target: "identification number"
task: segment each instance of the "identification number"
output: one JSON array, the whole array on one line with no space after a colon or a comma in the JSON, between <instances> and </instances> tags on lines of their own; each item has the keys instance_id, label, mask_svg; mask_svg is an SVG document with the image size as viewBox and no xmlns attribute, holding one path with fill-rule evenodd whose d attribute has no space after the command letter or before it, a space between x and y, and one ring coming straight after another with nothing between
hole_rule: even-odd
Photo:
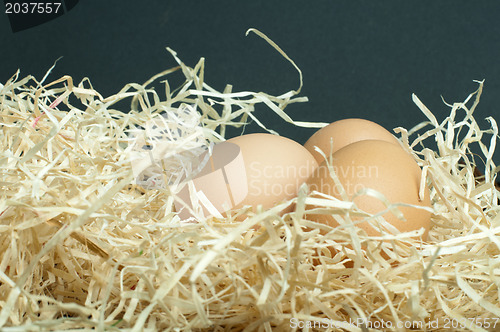
<instances>
[{"instance_id":1,"label":"identification number","mask_svg":"<svg viewBox=\"0 0 500 332\"><path fill-rule=\"evenodd\" d=\"M23 2L19 3L17 2L13 3L7 2L5 5L5 14L47 14L58 13L61 7L62 3L60 2L49 2L45 3L39 2L41 3L35 2Z\"/></svg>"}]
</instances>

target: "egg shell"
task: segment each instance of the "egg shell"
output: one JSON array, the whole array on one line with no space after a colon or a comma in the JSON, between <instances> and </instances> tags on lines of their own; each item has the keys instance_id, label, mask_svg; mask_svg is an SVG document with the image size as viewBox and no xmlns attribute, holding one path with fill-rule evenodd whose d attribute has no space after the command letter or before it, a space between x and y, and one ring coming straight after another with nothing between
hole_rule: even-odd
<instances>
[{"instance_id":1,"label":"egg shell","mask_svg":"<svg viewBox=\"0 0 500 332\"><path fill-rule=\"evenodd\" d=\"M390 203L405 203L427 207L431 207L429 191L426 185L423 200L419 197L421 170L413 157L399 146L385 141L375 140L364 140L346 146L332 155L331 165L346 193L349 201L351 200L362 210L372 214L378 213L386 209L385 205L377 198L366 195L357 196L352 200L355 193L364 188L371 188L383 194ZM426 239L430 226L431 212L412 207L398 207L407 221L400 220L391 212L387 212L382 215L388 222L402 232L417 230L424 227L425 231L422 239ZM341 191L336 187L328 169L328 165L325 160L307 181L310 191L315 190L342 199ZM336 227L338 224L331 215L308 214L307 219L328 224ZM356 225L365 230L368 235L375 236L380 234L378 230L374 228L367 222L361 222ZM354 220L360 220L357 216Z\"/></svg>"},{"instance_id":2,"label":"egg shell","mask_svg":"<svg viewBox=\"0 0 500 332\"><path fill-rule=\"evenodd\" d=\"M240 147L244 162L247 181L248 194L235 208L240 208L245 205L256 207L261 204L264 209L272 208L277 203L296 197L299 188L312 174L318 164L312 155L300 144L290 139L276 135L261 133L255 133L232 138L226 141L236 144Z\"/></svg>"},{"instance_id":3,"label":"egg shell","mask_svg":"<svg viewBox=\"0 0 500 332\"><path fill-rule=\"evenodd\" d=\"M388 131L383 127L376 123L368 120L355 118L350 118L334 122L322 128L313 134L304 145L306 149L310 152L319 163L323 162L324 158L319 152L315 151L315 146L319 147L327 157L344 147L355 142L365 140L380 140L392 143L399 146L399 141ZM332 146L330 141L332 138Z\"/></svg>"},{"instance_id":4,"label":"egg shell","mask_svg":"<svg viewBox=\"0 0 500 332\"><path fill-rule=\"evenodd\" d=\"M199 156L196 164L192 165L204 166L198 173L194 172L189 179L184 179L188 182L181 186L182 189L177 193L177 197L181 200L176 200L174 204L181 220L186 220L193 216L187 207L194 209L199 205L203 209L197 213L204 217L213 216L217 216L233 207L244 199L247 194L245 169L242 154L238 145L226 141L214 145L211 151L207 151ZM209 207L203 205L204 201L201 201L201 195L203 195L209 203ZM197 199L194 204L191 198L193 196Z\"/></svg>"}]
</instances>

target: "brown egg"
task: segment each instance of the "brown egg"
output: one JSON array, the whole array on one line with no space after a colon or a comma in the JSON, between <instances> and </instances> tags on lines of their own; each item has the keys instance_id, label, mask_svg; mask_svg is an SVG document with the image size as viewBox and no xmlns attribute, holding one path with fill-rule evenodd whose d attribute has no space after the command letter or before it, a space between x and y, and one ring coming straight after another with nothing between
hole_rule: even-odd
<instances>
[{"instance_id":1,"label":"brown egg","mask_svg":"<svg viewBox=\"0 0 500 332\"><path fill-rule=\"evenodd\" d=\"M364 188L371 188L383 194L390 203L404 203L422 206L430 207L429 189L426 187L423 199L419 199L419 194L421 175L421 169L411 155L395 144L378 140L364 140L346 146L336 152L332 156L332 167L345 190L348 200L352 200L362 210L372 214L378 213L386 209L385 205L377 198L366 195L357 196L353 199L354 194ZM406 221L399 220L392 212L386 212L382 216L399 231L404 232L425 228L424 239L426 238L429 230L431 213L427 211L411 207L398 207L405 217ZM314 190L343 199L340 190L334 184L325 161L319 166L308 180L310 191ZM314 221L326 223L335 226L339 225L331 215L322 215L308 214L307 218ZM374 228L367 222L361 222L356 225L365 230L368 235L373 236L381 234L378 230Z\"/></svg>"},{"instance_id":2,"label":"brown egg","mask_svg":"<svg viewBox=\"0 0 500 332\"><path fill-rule=\"evenodd\" d=\"M291 199L297 195L299 187L306 181L317 167L318 164L311 154L300 144L294 141L284 137L270 134L258 133L236 137L226 141L236 144L240 147L243 157L246 172L248 193L247 196L235 207L238 208L247 205L251 205L255 207L261 204L265 209L270 208L277 203Z\"/></svg>"},{"instance_id":3,"label":"brown egg","mask_svg":"<svg viewBox=\"0 0 500 332\"><path fill-rule=\"evenodd\" d=\"M315 158L320 163L324 161L324 157L315 150L315 146L319 147L327 157L343 147L355 142L365 140L380 140L389 142L399 146L399 142L391 133L381 126L371 121L362 119L350 118L336 121L321 129L311 136L304 146ZM330 139L332 139L332 147L330 144Z\"/></svg>"}]
</instances>

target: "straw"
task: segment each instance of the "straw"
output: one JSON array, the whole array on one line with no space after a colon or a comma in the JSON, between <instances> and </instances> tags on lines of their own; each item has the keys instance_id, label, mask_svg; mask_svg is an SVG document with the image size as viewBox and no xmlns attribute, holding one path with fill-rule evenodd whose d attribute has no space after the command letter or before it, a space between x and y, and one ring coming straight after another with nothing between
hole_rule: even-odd
<instances>
[{"instance_id":1,"label":"straw","mask_svg":"<svg viewBox=\"0 0 500 332\"><path fill-rule=\"evenodd\" d=\"M262 92L234 91L230 85L218 92L204 81L204 58L191 67L182 62L174 50L168 49L178 66L164 70L143 84L130 83L114 95L103 98L86 78L76 85L69 75L45 84L51 69L40 82L30 76L21 79L18 72L0 88L0 326L3 331L36 330L78 330L82 329L138 331L149 330L253 331L290 330L400 331L491 330L499 327L500 243L499 198L495 182L499 170L493 158L499 136L497 123L492 116L483 128L473 116L485 83L477 80L478 89L462 102L448 104L450 115L440 120L415 94L412 99L428 120L409 129L395 128L402 145L425 171L421 187L429 186L432 202L432 225L427 243L417 239L422 230L404 233L394 231L380 215L369 215L348 201L311 191L304 184L296 197L268 209L244 207L223 215L182 222L173 208L176 196L167 188L146 189L135 183L130 153L133 148L133 130L167 114L178 114L189 105L202 130L198 134L212 144L226 139L226 127L242 127L251 120L273 134L272 124L262 123L254 105L261 103L285 121L302 127L319 128L326 124L292 120L286 113L286 105L308 100L298 95L302 86L302 72L281 48L258 30L249 29L274 47L299 72L300 86L276 97ZM340 226L334 227L306 220L306 206L317 206L311 213L330 213ZM383 232L372 237L353 225L352 217L366 218ZM129 114L113 109L113 105L122 100L131 101ZM179 148L198 142L194 136L179 136ZM168 83L171 75L181 75L186 80L176 88ZM148 87L160 79L165 85L164 96ZM397 211L401 204L386 202L387 211ZM368 189L365 194L385 200L380 194ZM437 152L427 148L436 141ZM181 121L173 129L185 130ZM291 213L281 212L292 205ZM485 170L478 178L477 169Z\"/></svg>"}]
</instances>

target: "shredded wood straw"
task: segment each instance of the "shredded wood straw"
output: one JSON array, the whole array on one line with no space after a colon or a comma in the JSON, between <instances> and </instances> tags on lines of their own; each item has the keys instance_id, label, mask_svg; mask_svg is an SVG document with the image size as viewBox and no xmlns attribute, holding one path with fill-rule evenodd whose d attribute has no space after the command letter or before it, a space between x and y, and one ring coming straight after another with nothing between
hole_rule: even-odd
<instances>
[{"instance_id":1,"label":"shredded wood straw","mask_svg":"<svg viewBox=\"0 0 500 332\"><path fill-rule=\"evenodd\" d=\"M255 116L254 107L261 102L288 122L307 127L323 127L322 123L293 122L283 111L288 104L308 100L297 96L301 89L278 96L250 92L216 91L203 81L204 59L190 69L170 50L179 65L157 75L144 84L128 84L117 94L103 99L86 78L76 86L68 75L47 85L33 77L13 77L0 88L0 326L2 331L94 329L99 330L167 330L248 331L295 330L311 326L311 330L384 331L497 330L500 324L494 320L500 316L500 242L499 191L494 187L498 169L492 158L499 136L496 121L489 117L490 128L481 128L473 117L484 83L463 102L452 104L450 115L440 122L415 95L412 99L429 120L409 130L396 128L402 143L423 169L423 184L429 186L433 203L433 224L427 243L415 239L422 231L369 237L358 228L321 226L304 218L305 205L313 204L335 217L341 225L349 225L349 215L355 214L352 204L328 197L312 198L305 185L294 200L254 213L243 210L226 217L182 224L173 209L174 198L166 188L145 189L135 184L129 156L129 131L166 112L174 112L186 104L197 109L206 140L213 142L224 140L226 126L242 127L251 120L266 128ZM156 80L177 73L186 76L183 85L173 90L165 79L165 99L148 86ZM130 98L132 111L125 113L113 109L113 103ZM259 31L251 30L266 40L301 72L282 50ZM295 211L282 215L278 213L292 203ZM249 215L244 221L234 221L239 212ZM437 152L425 147L432 141L437 142ZM471 147L478 146L483 155L472 155ZM190 137L180 138L179 145L190 143ZM474 177L476 165L485 175Z\"/></svg>"}]
</instances>

